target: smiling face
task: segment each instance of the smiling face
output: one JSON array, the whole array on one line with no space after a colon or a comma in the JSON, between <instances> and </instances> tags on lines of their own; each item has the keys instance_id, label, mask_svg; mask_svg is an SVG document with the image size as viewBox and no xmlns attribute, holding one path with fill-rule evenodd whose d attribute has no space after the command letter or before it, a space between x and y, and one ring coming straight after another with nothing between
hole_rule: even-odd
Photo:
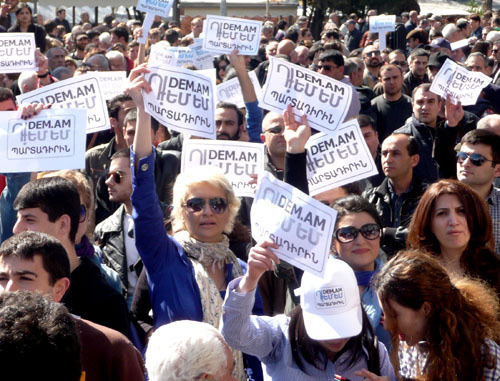
<instances>
[{"instance_id":1,"label":"smiling face","mask_svg":"<svg viewBox=\"0 0 500 381\"><path fill-rule=\"evenodd\" d=\"M219 214L214 213L209 204L208 200L219 197L227 200L227 196L222 188L208 183L199 183L190 187L187 191L185 201L194 198L201 198L206 201L203 210L196 212L190 212L186 206L182 206L182 216L186 229L192 237L199 241L208 243L219 242L222 240L222 234L226 226L229 223L230 215L228 207L223 213Z\"/></svg>"},{"instance_id":2,"label":"smiling face","mask_svg":"<svg viewBox=\"0 0 500 381\"><path fill-rule=\"evenodd\" d=\"M461 251L465 251L470 239L470 232L468 226L465 209L462 203L456 195L452 194L443 194L436 200L431 220L431 227L432 231L439 243L442 251L448 250Z\"/></svg>"},{"instance_id":3,"label":"smiling face","mask_svg":"<svg viewBox=\"0 0 500 381\"><path fill-rule=\"evenodd\" d=\"M349 264L355 271L374 271L374 263L378 256L380 247L380 237L374 240L369 240L362 236L362 235L359 231L357 236L352 242L342 243L335 239L335 247L339 257ZM367 212L363 212L359 213L350 213L341 218L336 229L352 226L358 229L367 224L376 224L376 222Z\"/></svg>"}]
</instances>

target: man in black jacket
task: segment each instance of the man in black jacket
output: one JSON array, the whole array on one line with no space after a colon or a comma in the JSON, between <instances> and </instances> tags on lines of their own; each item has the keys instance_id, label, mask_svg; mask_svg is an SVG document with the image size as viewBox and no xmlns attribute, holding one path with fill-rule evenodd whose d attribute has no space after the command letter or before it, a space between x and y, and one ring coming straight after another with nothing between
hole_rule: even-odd
<instances>
[{"instance_id":1,"label":"man in black jacket","mask_svg":"<svg viewBox=\"0 0 500 381\"><path fill-rule=\"evenodd\" d=\"M407 134L399 133L393 133L383 141L381 152L382 168L386 177L380 186L370 189L363 194L377 209L383 222L384 234L382 245L383 250L390 256L394 255L397 251L404 248L407 234L407 229L414 211L426 187L419 179L413 176L413 168L419 163L419 147L416 139Z\"/></svg>"}]
</instances>

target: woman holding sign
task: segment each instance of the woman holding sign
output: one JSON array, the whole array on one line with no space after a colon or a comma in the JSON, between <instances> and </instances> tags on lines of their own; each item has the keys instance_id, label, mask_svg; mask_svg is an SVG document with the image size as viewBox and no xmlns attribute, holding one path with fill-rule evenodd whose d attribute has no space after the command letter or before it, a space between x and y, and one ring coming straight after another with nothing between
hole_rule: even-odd
<instances>
[{"instance_id":1,"label":"woman holding sign","mask_svg":"<svg viewBox=\"0 0 500 381\"><path fill-rule=\"evenodd\" d=\"M45 29L41 26L36 24L33 22L32 11L31 7L26 3L22 2L24 3L20 3L15 13L16 15L16 24L7 31L13 33L21 32L26 33L34 33L36 47L38 47L43 54L46 48L46 40L45 42L46 33Z\"/></svg>"},{"instance_id":2,"label":"woman holding sign","mask_svg":"<svg viewBox=\"0 0 500 381\"><path fill-rule=\"evenodd\" d=\"M246 264L237 258L230 249L227 234L231 232L240 203L236 197L230 184L223 174L215 168L205 167L180 174L175 182L173 193L172 227L174 232L174 237L167 236L164 226L163 215L155 189L154 176L154 153L151 138L150 116L146 113L141 91L152 92L151 87L142 75L149 71L143 64L130 73L128 91L137 106L138 117L134 143L131 149L132 182L133 186L132 203L134 208L135 238L136 247L143 261L148 279L155 328L177 320L194 320L207 322L217 328L221 317L223 300L227 283L233 279L244 274L246 270ZM235 366L235 374L239 380L245 379L241 352L234 350ZM262 313L262 304L260 300L255 312ZM253 373L258 372L258 367L252 366Z\"/></svg>"}]
</instances>

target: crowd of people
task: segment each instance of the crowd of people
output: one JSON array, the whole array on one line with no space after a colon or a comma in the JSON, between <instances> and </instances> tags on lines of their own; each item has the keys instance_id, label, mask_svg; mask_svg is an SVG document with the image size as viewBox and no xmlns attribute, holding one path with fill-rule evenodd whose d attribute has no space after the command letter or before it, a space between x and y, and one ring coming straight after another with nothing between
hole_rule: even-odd
<instances>
[{"instance_id":1,"label":"crowd of people","mask_svg":"<svg viewBox=\"0 0 500 381\"><path fill-rule=\"evenodd\" d=\"M50 172L7 173L0 177L0 361L5 379L102 380L349 380L500 380L500 31L500 12L458 18L412 12L396 15L395 30L384 35L369 32L369 19L378 13L370 9L366 15L330 13L316 41L305 16L297 17L292 26L285 20L263 22L258 55L246 57L235 52L214 57L217 84L237 77L246 107L220 101L215 108L216 140L251 142L265 145L265 171L308 194L306 141L317 132L310 128L307 115L296 121L290 105L282 114L260 108L257 94L248 72L254 71L261 85L283 86L268 75L269 57L285 60L351 86L353 95L344 120L356 119L379 174L314 195L315 199L333 208L337 215L323 279L277 257L277 242L251 240L251 197L237 197L230 182L218 168L201 166L180 172L183 142L194 137L168 129L147 113L143 96L153 90L145 78L152 44L184 48L203 37L203 17L192 18L190 32L156 17L144 45L137 41L142 35L142 21L119 22L110 15L97 25L83 12L80 23L71 27L62 8L57 8L55 20L44 20L25 3L8 0L0 8L0 32L33 32L37 48L37 71L0 75L0 111L18 111L27 120L51 106L42 104L18 105L15 96L92 71L126 71L127 87L107 103L111 129L86 135L85 169ZM431 92L432 82L447 59L491 78L474 105L465 105ZM184 64L184 69L199 70L194 64Z\"/></svg>"}]
</instances>

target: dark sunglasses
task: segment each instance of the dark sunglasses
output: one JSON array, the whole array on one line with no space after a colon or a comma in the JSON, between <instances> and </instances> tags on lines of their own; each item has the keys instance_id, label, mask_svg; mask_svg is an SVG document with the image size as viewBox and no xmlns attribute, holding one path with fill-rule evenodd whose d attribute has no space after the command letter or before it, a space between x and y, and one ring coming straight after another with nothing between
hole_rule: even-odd
<instances>
[{"instance_id":1,"label":"dark sunglasses","mask_svg":"<svg viewBox=\"0 0 500 381\"><path fill-rule=\"evenodd\" d=\"M188 199L184 205L190 213L197 213L205 209L206 200L202 198L195 197L195 198ZM211 210L216 214L223 214L226 210L228 206L227 202L224 198L218 197L207 200Z\"/></svg>"},{"instance_id":2,"label":"dark sunglasses","mask_svg":"<svg viewBox=\"0 0 500 381\"><path fill-rule=\"evenodd\" d=\"M268 132L274 134L279 134L283 133L284 129L283 127L279 126L274 126L276 127L272 127L264 131L264 133Z\"/></svg>"},{"instance_id":3,"label":"dark sunglasses","mask_svg":"<svg viewBox=\"0 0 500 381\"><path fill-rule=\"evenodd\" d=\"M482 165L485 161L489 161L493 163L493 164L496 163L492 160L486 159L483 155L476 153L468 153L460 151L456 153L457 161L460 163L462 163L468 158L473 165L478 167Z\"/></svg>"},{"instance_id":4,"label":"dark sunglasses","mask_svg":"<svg viewBox=\"0 0 500 381\"><path fill-rule=\"evenodd\" d=\"M373 223L363 225L360 229L352 226L344 227L339 229L335 232L335 236L338 241L342 243L347 243L351 242L356 239L359 232L366 239L370 240L374 240L380 237L382 232L381 228L377 223Z\"/></svg>"},{"instance_id":5,"label":"dark sunglasses","mask_svg":"<svg viewBox=\"0 0 500 381\"><path fill-rule=\"evenodd\" d=\"M123 177L127 176L126 175L125 173L118 171L111 171L113 172L109 172L106 176L106 180L107 180L112 177L113 181L117 184L120 184Z\"/></svg>"},{"instance_id":6,"label":"dark sunglasses","mask_svg":"<svg viewBox=\"0 0 500 381\"><path fill-rule=\"evenodd\" d=\"M79 222L81 223L85 221L87 216L87 209L85 205L83 204L81 204L80 207L80 213Z\"/></svg>"},{"instance_id":7,"label":"dark sunglasses","mask_svg":"<svg viewBox=\"0 0 500 381\"><path fill-rule=\"evenodd\" d=\"M325 71L329 71L333 69L337 68L337 66L329 65L318 65L318 70L320 70L324 69Z\"/></svg>"}]
</instances>

